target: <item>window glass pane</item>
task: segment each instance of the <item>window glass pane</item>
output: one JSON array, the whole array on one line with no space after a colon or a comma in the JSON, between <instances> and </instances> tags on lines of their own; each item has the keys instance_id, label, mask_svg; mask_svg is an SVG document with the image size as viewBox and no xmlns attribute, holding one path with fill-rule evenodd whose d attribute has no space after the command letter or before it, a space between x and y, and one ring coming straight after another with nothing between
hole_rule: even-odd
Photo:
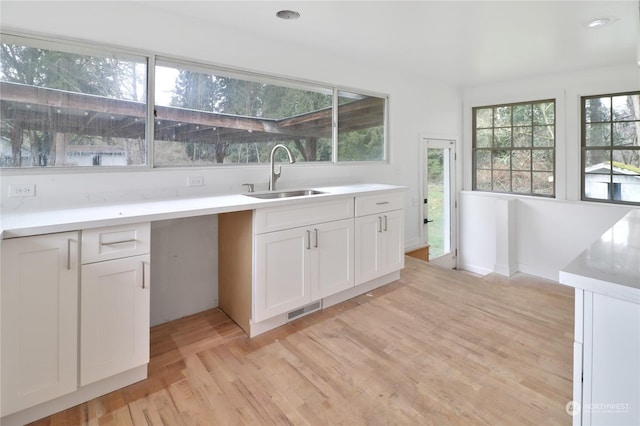
<instances>
[{"instance_id":1,"label":"window glass pane","mask_svg":"<svg viewBox=\"0 0 640 426\"><path fill-rule=\"evenodd\" d=\"M496 128L494 131L494 147L511 147L511 142L512 128Z\"/></svg>"},{"instance_id":2,"label":"window glass pane","mask_svg":"<svg viewBox=\"0 0 640 426\"><path fill-rule=\"evenodd\" d=\"M610 163L611 159L609 150L586 150L585 155L585 173L603 173L610 174Z\"/></svg>"},{"instance_id":3,"label":"window glass pane","mask_svg":"<svg viewBox=\"0 0 640 426\"><path fill-rule=\"evenodd\" d=\"M499 192L511 192L511 171L493 170L493 190Z\"/></svg>"},{"instance_id":4,"label":"window glass pane","mask_svg":"<svg viewBox=\"0 0 640 426\"><path fill-rule=\"evenodd\" d=\"M525 171L531 170L531 150L513 150L512 153L512 169L515 170L527 170Z\"/></svg>"},{"instance_id":5,"label":"window glass pane","mask_svg":"<svg viewBox=\"0 0 640 426\"><path fill-rule=\"evenodd\" d=\"M510 170L510 150L493 150L493 169L499 169Z\"/></svg>"},{"instance_id":6,"label":"window glass pane","mask_svg":"<svg viewBox=\"0 0 640 426\"><path fill-rule=\"evenodd\" d=\"M553 147L555 142L555 131L554 126L534 126L533 131L533 147Z\"/></svg>"},{"instance_id":7,"label":"window glass pane","mask_svg":"<svg viewBox=\"0 0 640 426\"><path fill-rule=\"evenodd\" d=\"M342 91L338 91L338 161L379 161L385 159L385 134L384 130L385 102L384 98L370 96Z\"/></svg>"},{"instance_id":8,"label":"window glass pane","mask_svg":"<svg viewBox=\"0 0 640 426\"><path fill-rule=\"evenodd\" d=\"M613 121L617 121L640 120L640 95L637 94L633 95L612 96L613 117Z\"/></svg>"},{"instance_id":9,"label":"window glass pane","mask_svg":"<svg viewBox=\"0 0 640 426\"><path fill-rule=\"evenodd\" d=\"M476 168L479 169L491 169L491 151L489 150L477 150L476 153Z\"/></svg>"},{"instance_id":10,"label":"window glass pane","mask_svg":"<svg viewBox=\"0 0 640 426\"><path fill-rule=\"evenodd\" d=\"M494 127L511 127L511 106L504 106L502 107L496 107L494 110Z\"/></svg>"},{"instance_id":11,"label":"window glass pane","mask_svg":"<svg viewBox=\"0 0 640 426\"><path fill-rule=\"evenodd\" d=\"M611 143L611 127L610 123L600 123L596 124L585 124L585 140L586 146L609 146Z\"/></svg>"},{"instance_id":12,"label":"window glass pane","mask_svg":"<svg viewBox=\"0 0 640 426\"><path fill-rule=\"evenodd\" d=\"M532 137L533 139L532 127L514 127L513 132L513 147L532 147Z\"/></svg>"},{"instance_id":13,"label":"window glass pane","mask_svg":"<svg viewBox=\"0 0 640 426\"><path fill-rule=\"evenodd\" d=\"M544 103L539 103L533 104L533 123L543 125L552 125L555 121L555 102L546 102Z\"/></svg>"},{"instance_id":14,"label":"window glass pane","mask_svg":"<svg viewBox=\"0 0 640 426\"><path fill-rule=\"evenodd\" d=\"M537 150L532 150L532 170L543 171L554 171L554 159L553 150L549 149L541 149Z\"/></svg>"},{"instance_id":15,"label":"window glass pane","mask_svg":"<svg viewBox=\"0 0 640 426\"><path fill-rule=\"evenodd\" d=\"M2 146L1 167L135 166L146 165L146 58L110 52L76 48L60 44L44 45L34 40L7 37L1 45L0 91Z\"/></svg>"},{"instance_id":16,"label":"window glass pane","mask_svg":"<svg viewBox=\"0 0 640 426\"><path fill-rule=\"evenodd\" d=\"M481 108L475 110L476 116L476 128L489 128L493 127L493 108Z\"/></svg>"},{"instance_id":17,"label":"window glass pane","mask_svg":"<svg viewBox=\"0 0 640 426\"><path fill-rule=\"evenodd\" d=\"M613 174L640 175L640 150L635 150L615 149L612 154L613 156Z\"/></svg>"},{"instance_id":18,"label":"window glass pane","mask_svg":"<svg viewBox=\"0 0 640 426\"><path fill-rule=\"evenodd\" d=\"M493 133L493 129L480 129L476 131L476 147L481 148L488 148L492 146Z\"/></svg>"},{"instance_id":19,"label":"window glass pane","mask_svg":"<svg viewBox=\"0 0 640 426\"><path fill-rule=\"evenodd\" d=\"M613 145L622 146L640 146L639 140L640 132L640 121L632 121L630 122L621 122L613 123Z\"/></svg>"},{"instance_id":20,"label":"window glass pane","mask_svg":"<svg viewBox=\"0 0 640 426\"><path fill-rule=\"evenodd\" d=\"M550 196L554 195L554 178L552 172L532 172L533 182L533 193L536 194Z\"/></svg>"},{"instance_id":21,"label":"window glass pane","mask_svg":"<svg viewBox=\"0 0 640 426\"><path fill-rule=\"evenodd\" d=\"M585 100L584 114L586 123L597 122L607 122L611 120L611 97L602 97L600 98L591 98Z\"/></svg>"},{"instance_id":22,"label":"window glass pane","mask_svg":"<svg viewBox=\"0 0 640 426\"><path fill-rule=\"evenodd\" d=\"M529 194L532 192L531 183L531 172L512 172L512 191L516 193Z\"/></svg>"},{"instance_id":23,"label":"window glass pane","mask_svg":"<svg viewBox=\"0 0 640 426\"><path fill-rule=\"evenodd\" d=\"M513 126L530 126L532 121L532 104L526 104L524 105L513 105Z\"/></svg>"},{"instance_id":24,"label":"window glass pane","mask_svg":"<svg viewBox=\"0 0 640 426\"><path fill-rule=\"evenodd\" d=\"M478 170L476 174L476 189L480 190L491 191L492 189L492 172L489 170Z\"/></svg>"},{"instance_id":25,"label":"window glass pane","mask_svg":"<svg viewBox=\"0 0 640 426\"><path fill-rule=\"evenodd\" d=\"M211 71L194 70L177 64L160 63L156 68L155 100L156 104L155 140L155 164L161 166L193 166L198 165L263 163L269 161L270 151L278 142L287 145L295 155L297 161L331 161L332 115L332 93L331 89L315 88L304 89L228 76Z\"/></svg>"}]
</instances>

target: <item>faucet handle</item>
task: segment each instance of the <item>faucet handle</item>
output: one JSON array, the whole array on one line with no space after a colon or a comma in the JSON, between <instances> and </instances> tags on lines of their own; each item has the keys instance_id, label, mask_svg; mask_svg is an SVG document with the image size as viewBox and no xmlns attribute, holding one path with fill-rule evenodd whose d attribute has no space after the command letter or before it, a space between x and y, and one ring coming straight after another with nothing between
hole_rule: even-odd
<instances>
[{"instance_id":1,"label":"faucet handle","mask_svg":"<svg viewBox=\"0 0 640 426\"><path fill-rule=\"evenodd\" d=\"M246 186L248 188L248 192L250 193L254 192L254 184L250 183L244 183L246 184L242 184L242 186Z\"/></svg>"}]
</instances>

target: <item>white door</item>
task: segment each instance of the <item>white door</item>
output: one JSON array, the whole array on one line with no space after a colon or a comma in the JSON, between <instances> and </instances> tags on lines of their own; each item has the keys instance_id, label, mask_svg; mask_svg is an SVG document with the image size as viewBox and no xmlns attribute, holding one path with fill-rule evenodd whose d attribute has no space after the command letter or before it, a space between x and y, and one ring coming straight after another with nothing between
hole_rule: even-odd
<instances>
[{"instance_id":1,"label":"white door","mask_svg":"<svg viewBox=\"0 0 640 426\"><path fill-rule=\"evenodd\" d=\"M309 253L311 249L311 231L306 228L295 228L287 230L256 235L255 240L256 259L254 287L255 298L254 302L255 312L254 322L258 322L303 306L311 301L309 279Z\"/></svg>"},{"instance_id":2,"label":"white door","mask_svg":"<svg viewBox=\"0 0 640 426\"><path fill-rule=\"evenodd\" d=\"M95 263L82 266L81 289L81 341L80 384L83 386L145 364L149 362L150 322L149 254Z\"/></svg>"},{"instance_id":3,"label":"white door","mask_svg":"<svg viewBox=\"0 0 640 426\"><path fill-rule=\"evenodd\" d=\"M314 301L339 292L354 286L354 219L348 219L339 221L325 223L309 228L311 232L311 251L312 261L310 262L311 300Z\"/></svg>"},{"instance_id":4,"label":"white door","mask_svg":"<svg viewBox=\"0 0 640 426\"><path fill-rule=\"evenodd\" d=\"M77 386L78 275L78 232L65 233L12 239L3 241L2 246L1 328L2 346L2 390L2 417L12 413L75 391Z\"/></svg>"},{"instance_id":5,"label":"white door","mask_svg":"<svg viewBox=\"0 0 640 426\"><path fill-rule=\"evenodd\" d=\"M456 157L455 148L455 141L451 140L431 139L423 139L424 146L422 162L423 166L423 193L424 197L423 212L423 234L424 242L429 245L429 252L430 262L448 268L456 268L456 211L457 205L455 189L455 161Z\"/></svg>"}]
</instances>

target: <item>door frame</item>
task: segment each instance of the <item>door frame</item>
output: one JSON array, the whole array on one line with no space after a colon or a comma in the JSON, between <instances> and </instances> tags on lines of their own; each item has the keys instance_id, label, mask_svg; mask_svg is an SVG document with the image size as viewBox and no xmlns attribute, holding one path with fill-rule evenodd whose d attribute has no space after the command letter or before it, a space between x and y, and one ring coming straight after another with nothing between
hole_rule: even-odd
<instances>
[{"instance_id":1,"label":"door frame","mask_svg":"<svg viewBox=\"0 0 640 426\"><path fill-rule=\"evenodd\" d=\"M421 242L424 246L428 245L427 235L423 221L425 216L426 206L423 201L425 194L425 185L427 168L426 159L427 148L426 147L429 140L433 140L446 141L452 144L454 151L454 157L451 163L454 169L450 176L451 180L450 184L451 192L451 215L450 219L451 229L451 243L452 261L438 262L432 262L437 265L454 269L458 268L459 226L458 202L459 184L462 180L460 175L461 173L461 158L458 153L459 149L458 138L456 137L439 135L421 134L419 144L420 144L419 169L419 187L421 200L419 209L420 213L419 221L420 237Z\"/></svg>"}]
</instances>

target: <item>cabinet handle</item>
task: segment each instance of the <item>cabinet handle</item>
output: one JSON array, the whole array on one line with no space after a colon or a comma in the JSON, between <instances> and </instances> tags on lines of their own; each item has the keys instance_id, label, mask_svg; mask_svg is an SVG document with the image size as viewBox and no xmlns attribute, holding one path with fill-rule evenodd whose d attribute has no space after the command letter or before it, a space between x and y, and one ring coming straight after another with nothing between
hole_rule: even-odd
<instances>
[{"instance_id":1,"label":"cabinet handle","mask_svg":"<svg viewBox=\"0 0 640 426\"><path fill-rule=\"evenodd\" d=\"M307 250L310 250L311 247L310 246L311 243L310 242L311 237L310 234L310 230L306 230L307 236Z\"/></svg>"},{"instance_id":2,"label":"cabinet handle","mask_svg":"<svg viewBox=\"0 0 640 426\"><path fill-rule=\"evenodd\" d=\"M316 228L314 228L315 236L315 243L314 247L317 248L318 248L318 229Z\"/></svg>"},{"instance_id":3,"label":"cabinet handle","mask_svg":"<svg viewBox=\"0 0 640 426\"><path fill-rule=\"evenodd\" d=\"M146 270L145 266L146 264L143 260L142 262L142 289L145 289L146 287L146 275L145 270Z\"/></svg>"},{"instance_id":4,"label":"cabinet handle","mask_svg":"<svg viewBox=\"0 0 640 426\"><path fill-rule=\"evenodd\" d=\"M384 231L386 232L388 230L387 215L384 215Z\"/></svg>"},{"instance_id":5,"label":"cabinet handle","mask_svg":"<svg viewBox=\"0 0 640 426\"><path fill-rule=\"evenodd\" d=\"M67 239L67 258L66 269L69 270L71 269L71 244L72 240L71 239Z\"/></svg>"},{"instance_id":6,"label":"cabinet handle","mask_svg":"<svg viewBox=\"0 0 640 426\"><path fill-rule=\"evenodd\" d=\"M390 203L387 201L383 201L385 202L376 202L376 205L385 205Z\"/></svg>"},{"instance_id":7,"label":"cabinet handle","mask_svg":"<svg viewBox=\"0 0 640 426\"><path fill-rule=\"evenodd\" d=\"M379 233L382 232L382 217L378 217L378 231Z\"/></svg>"},{"instance_id":8,"label":"cabinet handle","mask_svg":"<svg viewBox=\"0 0 640 426\"><path fill-rule=\"evenodd\" d=\"M129 240L125 240L110 242L108 243L100 242L101 247L102 246L109 246L128 243L133 243L137 241L137 239L130 239Z\"/></svg>"}]
</instances>

